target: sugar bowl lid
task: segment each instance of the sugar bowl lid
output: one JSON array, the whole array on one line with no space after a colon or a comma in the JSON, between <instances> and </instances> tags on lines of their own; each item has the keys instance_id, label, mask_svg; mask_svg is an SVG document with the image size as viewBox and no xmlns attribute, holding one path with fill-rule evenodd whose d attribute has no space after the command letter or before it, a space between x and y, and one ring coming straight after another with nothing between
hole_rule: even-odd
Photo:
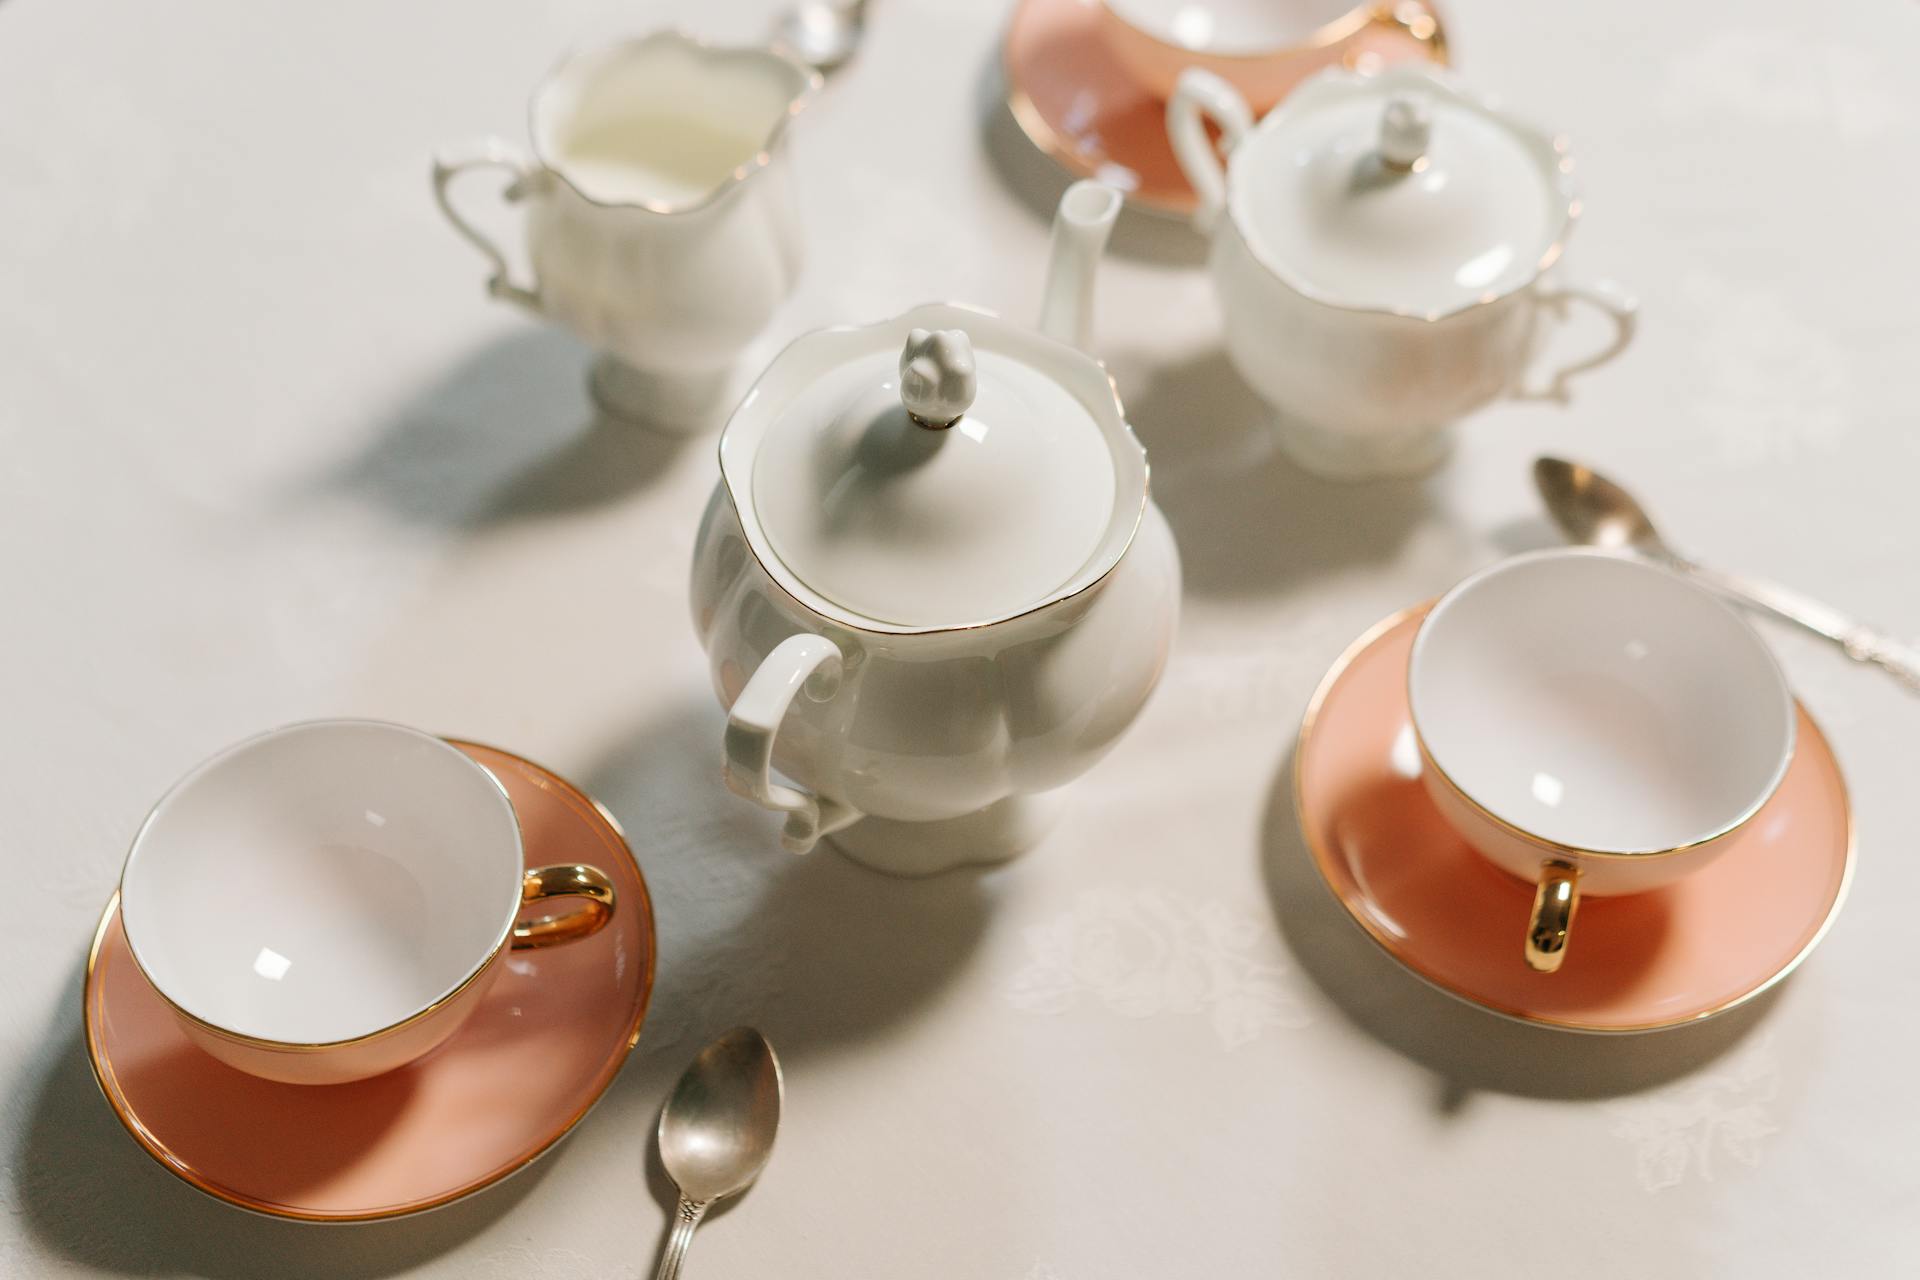
<instances>
[{"instance_id":1,"label":"sugar bowl lid","mask_svg":"<svg viewBox=\"0 0 1920 1280\"><path fill-rule=\"evenodd\" d=\"M1451 76L1429 67L1398 66L1370 75L1328 70L1296 90L1236 151L1228 195L1235 222L1259 259L1302 293L1333 305L1437 318L1513 291L1530 282L1556 258L1578 209L1564 140L1531 128L1463 90Z\"/></svg>"},{"instance_id":2,"label":"sugar bowl lid","mask_svg":"<svg viewBox=\"0 0 1920 1280\"><path fill-rule=\"evenodd\" d=\"M1125 553L1145 504L1147 467L1101 365L1070 347L974 310L930 305L872 327L823 331L801 339L778 358L729 423L720 446L723 474L749 542L771 575L805 605L854 627L891 632L935 631L982 625L1028 612L1091 585Z\"/></svg>"}]
</instances>

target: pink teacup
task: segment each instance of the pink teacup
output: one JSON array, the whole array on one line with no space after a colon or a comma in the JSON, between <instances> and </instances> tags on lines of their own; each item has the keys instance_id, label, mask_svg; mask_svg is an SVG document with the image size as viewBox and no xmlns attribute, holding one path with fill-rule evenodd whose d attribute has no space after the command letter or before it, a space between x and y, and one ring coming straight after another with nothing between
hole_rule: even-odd
<instances>
[{"instance_id":1,"label":"pink teacup","mask_svg":"<svg viewBox=\"0 0 1920 1280\"><path fill-rule=\"evenodd\" d=\"M1225 79L1239 91L1258 117L1280 101L1295 85L1329 66L1358 64L1375 29L1387 26L1429 46L1435 62L1446 63L1445 38L1435 11L1423 0L1358 3L1348 0L1099 0L1102 29L1110 49L1133 77L1160 99L1170 99L1182 70L1199 66Z\"/></svg>"},{"instance_id":2,"label":"pink teacup","mask_svg":"<svg viewBox=\"0 0 1920 1280\"><path fill-rule=\"evenodd\" d=\"M133 960L196 1045L242 1072L292 1084L339 1084L396 1069L440 1045L477 1008L511 950L585 937L604 925L614 909L612 882L596 867L573 865L525 869L520 824L505 789L486 768L442 739L388 723L342 720L313 722L277 729L228 748L194 769L158 802L135 838L121 878L121 917ZM524 906L559 896L583 899L566 913L528 921L518 918Z\"/></svg>"},{"instance_id":3,"label":"pink teacup","mask_svg":"<svg viewBox=\"0 0 1920 1280\"><path fill-rule=\"evenodd\" d=\"M1777 789L1794 753L1796 707L1779 665L1753 628L1718 598L1665 569L1635 559L1588 550L1557 550L1517 556L1467 578L1436 603L1418 631L1407 672L1411 717L1423 758L1421 777L1441 814L1488 860L1538 888L1523 951L1529 966L1548 973L1561 966L1580 895L1631 894L1661 887L1698 870L1723 851Z\"/></svg>"}]
</instances>

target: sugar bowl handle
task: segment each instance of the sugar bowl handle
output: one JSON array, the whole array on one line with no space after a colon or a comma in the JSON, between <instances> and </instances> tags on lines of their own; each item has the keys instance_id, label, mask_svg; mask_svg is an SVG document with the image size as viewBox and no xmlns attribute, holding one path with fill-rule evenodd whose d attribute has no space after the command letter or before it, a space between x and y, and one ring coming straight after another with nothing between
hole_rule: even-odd
<instances>
[{"instance_id":1,"label":"sugar bowl handle","mask_svg":"<svg viewBox=\"0 0 1920 1280\"><path fill-rule=\"evenodd\" d=\"M1563 962L1578 901L1579 869L1558 859L1545 861L1542 865L1525 943L1524 955L1528 966L1537 972L1550 973L1557 971Z\"/></svg>"},{"instance_id":2,"label":"sugar bowl handle","mask_svg":"<svg viewBox=\"0 0 1920 1280\"><path fill-rule=\"evenodd\" d=\"M816 634L804 633L787 638L766 656L731 707L725 732L725 783L731 791L768 809L787 814L782 837L783 846L794 853L807 853L821 835L847 826L863 815L857 810L804 789L775 782L772 775L772 758L778 729L796 697L803 694L815 702L827 702L838 691L843 671L842 653L834 643Z\"/></svg>"},{"instance_id":3,"label":"sugar bowl handle","mask_svg":"<svg viewBox=\"0 0 1920 1280\"><path fill-rule=\"evenodd\" d=\"M1224 206L1226 197L1226 171L1221 155L1228 155L1253 126L1252 112L1242 95L1224 79L1201 68L1189 68L1182 72L1166 111L1166 126L1175 156L1198 198L1192 221L1201 232L1211 232ZM1222 132L1217 149L1205 126L1205 121L1210 119Z\"/></svg>"},{"instance_id":4,"label":"sugar bowl handle","mask_svg":"<svg viewBox=\"0 0 1920 1280\"><path fill-rule=\"evenodd\" d=\"M435 157L432 173L435 201L455 230L484 256L492 268L486 287L491 296L514 302L536 312L542 308L537 286L529 287L511 283L506 258L498 246L456 210L449 195L453 179L466 170L481 168L498 168L514 175L504 190L503 199L512 204L528 195L541 174L537 166L510 144L496 138L489 138Z\"/></svg>"},{"instance_id":5,"label":"sugar bowl handle","mask_svg":"<svg viewBox=\"0 0 1920 1280\"><path fill-rule=\"evenodd\" d=\"M1570 302L1582 302L1600 311L1612 321L1615 331L1612 341L1596 353L1558 369L1544 387L1522 387L1514 397L1523 400L1547 400L1564 404L1572 399L1567 385L1572 378L1613 360L1630 344L1637 330L1639 305L1636 297L1614 281L1601 279L1588 286L1545 283L1536 288L1535 300L1538 305L1559 315L1564 314Z\"/></svg>"}]
</instances>

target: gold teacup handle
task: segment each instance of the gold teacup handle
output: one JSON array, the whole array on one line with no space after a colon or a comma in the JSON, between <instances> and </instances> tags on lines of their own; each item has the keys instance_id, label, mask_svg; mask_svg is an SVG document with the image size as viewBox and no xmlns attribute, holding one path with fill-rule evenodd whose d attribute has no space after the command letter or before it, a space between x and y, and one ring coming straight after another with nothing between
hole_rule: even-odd
<instances>
[{"instance_id":1,"label":"gold teacup handle","mask_svg":"<svg viewBox=\"0 0 1920 1280\"><path fill-rule=\"evenodd\" d=\"M511 947L516 950L540 948L590 936L609 923L615 907L615 890L609 878L595 866L559 864L529 870L524 874L521 901L523 906L558 898L578 898L581 903L573 910L517 922L512 931Z\"/></svg>"},{"instance_id":2,"label":"gold teacup handle","mask_svg":"<svg viewBox=\"0 0 1920 1280\"><path fill-rule=\"evenodd\" d=\"M1542 866L1525 945L1526 963L1535 971L1549 973L1557 971L1563 961L1578 900L1579 869L1566 862L1549 859Z\"/></svg>"}]
</instances>

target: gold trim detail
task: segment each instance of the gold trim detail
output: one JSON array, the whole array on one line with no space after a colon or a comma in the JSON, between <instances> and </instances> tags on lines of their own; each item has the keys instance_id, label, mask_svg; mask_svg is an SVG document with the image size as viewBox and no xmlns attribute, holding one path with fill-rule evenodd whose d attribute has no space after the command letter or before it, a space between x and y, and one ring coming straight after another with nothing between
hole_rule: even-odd
<instances>
[{"instance_id":1,"label":"gold trim detail","mask_svg":"<svg viewBox=\"0 0 1920 1280\"><path fill-rule=\"evenodd\" d=\"M1224 61L1258 62L1319 50L1359 35L1373 25L1395 27L1427 50L1425 61L1432 66L1452 67L1452 52L1438 7L1427 0L1386 0L1380 3L1360 4L1316 30L1305 42L1281 50L1255 54L1210 53L1207 57ZM1090 166L1056 130L1016 80L1004 33L1001 40L1000 70L1006 104L1018 127L1036 149L1073 177L1099 178L1099 166ZM1186 222L1193 214L1193 197L1189 188L1187 199L1177 203L1153 199L1132 191L1122 193L1127 207L1152 216ZM1049 0L1020 0L1007 28L1022 22L1026 7ZM1351 55L1337 64L1348 70L1358 70ZM1190 52L1159 40L1176 57Z\"/></svg>"},{"instance_id":2,"label":"gold trim detail","mask_svg":"<svg viewBox=\"0 0 1920 1280\"><path fill-rule=\"evenodd\" d=\"M1396 939L1354 908L1353 900L1337 886L1335 868L1340 862L1308 825L1301 766L1325 700L1353 661L1401 624L1425 614L1436 601L1430 600L1395 612L1362 632L1336 659L1310 697L1295 744L1292 786L1296 820L1316 871L1352 922L1397 964L1435 990L1471 1006L1518 1023L1593 1035L1626 1035L1673 1028L1704 1021L1751 1002L1789 977L1825 938L1848 898L1857 860L1857 826L1845 780L1830 742L1814 717L1797 699L1795 704L1833 761L1833 771L1846 821L1846 849L1841 880L1825 915L1804 945L1767 979L1721 1005L1681 1017L1625 1025L1601 1024L1543 1016L1503 1005L1452 985L1421 967Z\"/></svg>"},{"instance_id":3,"label":"gold trim detail","mask_svg":"<svg viewBox=\"0 0 1920 1280\"><path fill-rule=\"evenodd\" d=\"M593 865L563 864L528 870L523 879L521 902L525 906L557 898L578 898L585 904L571 911L540 917L513 925L510 944L513 950L537 949L592 936L613 918L616 899L614 886L606 875Z\"/></svg>"},{"instance_id":4,"label":"gold trim detail","mask_svg":"<svg viewBox=\"0 0 1920 1280\"><path fill-rule=\"evenodd\" d=\"M282 1054L301 1054L333 1050L380 1041L429 1017L459 997L489 970L512 936L513 920L510 916L490 951L456 984L432 1002L401 1020L358 1036L329 1042L296 1042L257 1037L217 1025L187 1009L169 996L143 964L129 934L129 954L149 986L177 1015L214 1038L253 1049ZM172 785L151 808L130 843L113 898L117 904L123 892L127 869L147 830L166 802L213 764L254 743L286 732L316 725L358 724L375 726L458 747L460 743L392 722L357 717L353 719L297 721L266 730L225 747L193 766ZM524 856L525 833L503 783L479 760L467 757L480 770L505 804ZM509 757L513 753L483 747Z\"/></svg>"},{"instance_id":5,"label":"gold trim detail","mask_svg":"<svg viewBox=\"0 0 1920 1280\"><path fill-rule=\"evenodd\" d=\"M1634 850L1600 850L1552 840L1523 828L1493 812L1467 792L1434 758L1422 733L1415 710L1411 671L1421 637L1417 633L1404 682L1411 726L1424 767L1430 768L1451 794L1476 815L1508 835L1554 858L1587 859L1653 859L1700 849L1739 833L1765 806L1779 790L1792 766L1792 749L1778 768L1769 787L1742 815L1713 834L1667 848ZM1444 594L1418 607L1425 613L1431 613L1465 587L1513 561L1505 560L1472 573ZM1800 704L1788 688L1790 749L1798 746L1792 740ZM1521 558L1565 555L1570 549L1524 553ZM1609 554L1575 548L1570 553L1583 556Z\"/></svg>"},{"instance_id":6,"label":"gold trim detail","mask_svg":"<svg viewBox=\"0 0 1920 1280\"><path fill-rule=\"evenodd\" d=\"M1387 317L1421 326L1440 325L1454 318L1523 295L1534 289L1565 254L1567 245L1583 213L1569 136L1562 132L1547 133L1508 112L1498 100L1455 83L1450 90L1457 100L1468 104L1522 138L1532 151L1530 135L1543 142L1554 158L1550 169L1542 166L1542 185L1551 190L1559 223L1553 237L1536 258L1528 275L1504 288L1486 291L1448 306L1417 310L1398 305L1349 302L1306 282L1297 270L1267 252L1267 246L1241 233L1233 212L1237 187L1231 165L1225 172L1226 190L1222 206L1223 221L1216 235L1232 233L1247 253L1268 274L1303 299L1340 313ZM1258 129L1288 104L1285 98L1254 126ZM1436 61L1425 64L1407 62L1397 66L1449 68L1445 62ZM1348 74L1362 78L1374 74L1348 67Z\"/></svg>"},{"instance_id":7,"label":"gold trim detail","mask_svg":"<svg viewBox=\"0 0 1920 1280\"><path fill-rule=\"evenodd\" d=\"M922 627L895 626L859 614L822 593L814 593L835 612L829 613L799 597L781 578L782 572L804 586L769 544L766 557L755 545L755 534L767 536L756 515L751 529L741 511L727 463L726 442L740 408L728 417L714 448L720 474L718 484L748 555L773 588L800 613L861 637L873 637L876 644L907 643L926 637L963 634L1029 618L1092 593L1103 586L1133 550L1152 504L1152 464L1127 415L1114 375L1105 360L1039 331L1019 326L992 309L966 302L925 301L879 321L821 326L790 341L756 378L746 397L751 400L770 371L800 343L823 336L855 334L891 325L928 310L942 309L972 313L1016 331L1021 337L1052 344L1099 369L1120 427L1141 456L1142 484L1137 509L1116 501L1115 512L1131 512L1132 519L1127 538L1101 573L1070 592L1052 595L1015 613L973 622Z\"/></svg>"},{"instance_id":8,"label":"gold trim detail","mask_svg":"<svg viewBox=\"0 0 1920 1280\"><path fill-rule=\"evenodd\" d=\"M445 741L472 756L473 750L497 755L523 768L526 782L550 794L594 827L610 854L623 856L633 872L639 900L626 906L644 922L645 945L637 981L638 994L627 1033L601 1070L604 1076L583 1105L537 1145L513 1161L428 1201L353 1213L308 1213L249 1197L203 1178L183 1163L125 1106L110 1062L106 1061L99 1043L96 972L101 949L118 913L120 894L117 886L104 910L88 950L82 992L83 1033L92 1077L106 1104L144 1152L166 1170L203 1193L248 1212L273 1219L325 1223L367 1222L398 1218L437 1209L486 1190L534 1163L580 1123L604 1096L638 1042L654 988L658 946L654 912L645 878L622 826L610 811L557 773L515 753L468 740L445 737Z\"/></svg>"},{"instance_id":9,"label":"gold trim detail","mask_svg":"<svg viewBox=\"0 0 1920 1280\"><path fill-rule=\"evenodd\" d=\"M1634 850L1598 850L1557 842L1528 831L1495 814L1470 795L1435 761L1411 714L1409 719L1424 768L1429 768L1453 796L1476 815L1506 834L1553 858L1651 860L1700 849L1736 835L1746 826L1778 789L1778 782L1753 810L1729 827L1713 835L1693 842L1664 849Z\"/></svg>"},{"instance_id":10,"label":"gold trim detail","mask_svg":"<svg viewBox=\"0 0 1920 1280\"><path fill-rule=\"evenodd\" d=\"M1580 868L1563 861L1551 860L1542 865L1523 953L1528 967L1537 972L1552 973L1561 968L1579 900L1578 885Z\"/></svg>"}]
</instances>

